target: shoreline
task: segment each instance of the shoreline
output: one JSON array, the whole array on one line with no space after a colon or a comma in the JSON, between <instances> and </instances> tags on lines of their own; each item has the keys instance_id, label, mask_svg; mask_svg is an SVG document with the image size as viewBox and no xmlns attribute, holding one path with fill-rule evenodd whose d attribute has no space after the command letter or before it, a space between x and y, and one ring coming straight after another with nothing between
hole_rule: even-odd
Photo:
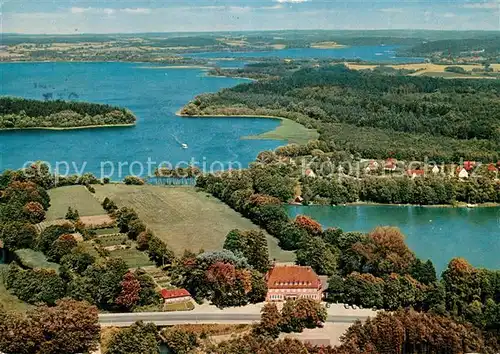
<instances>
[{"instance_id":1,"label":"shoreline","mask_svg":"<svg viewBox=\"0 0 500 354\"><path fill-rule=\"evenodd\" d=\"M256 135L251 135L241 136L239 140L267 140L284 141L288 144L294 143L300 145L319 138L319 132L316 130L307 128L301 124L291 119L283 117L268 115L258 115L254 114L238 115L187 115L181 113L182 108L176 112L176 116L187 118L247 118L270 119L277 120L279 121L279 125L273 129Z\"/></svg>"},{"instance_id":2,"label":"shoreline","mask_svg":"<svg viewBox=\"0 0 500 354\"><path fill-rule=\"evenodd\" d=\"M235 76L221 75L211 75L208 73L206 73L205 77L222 78L226 78L239 79L248 80L253 82L254 81L258 81L260 80L252 78L246 77ZM214 68L210 68L208 69L212 69Z\"/></svg>"},{"instance_id":3,"label":"shoreline","mask_svg":"<svg viewBox=\"0 0 500 354\"><path fill-rule=\"evenodd\" d=\"M402 207L410 207L433 208L453 208L466 209L489 208L500 208L500 203L484 203L468 205L469 204L460 202L455 205L451 204L419 205L421 204L394 204L386 203L366 202L360 201L358 202L354 202L336 205L322 204L316 204L304 205L300 204L290 203L284 204L291 206L315 206L322 207L327 206L334 207L357 206L379 206Z\"/></svg>"},{"instance_id":4,"label":"shoreline","mask_svg":"<svg viewBox=\"0 0 500 354\"><path fill-rule=\"evenodd\" d=\"M52 130L54 131L73 130L89 129L102 128L127 127L132 127L136 126L135 122L130 124L118 124L112 125L108 124L104 125L92 125L88 126L70 127L36 127L14 128L0 128L0 132L4 131L8 131L31 130Z\"/></svg>"},{"instance_id":5,"label":"shoreline","mask_svg":"<svg viewBox=\"0 0 500 354\"><path fill-rule=\"evenodd\" d=\"M212 69L214 68L209 66L195 65L170 65L172 66L166 65L162 65L164 66L141 66L137 68L142 69L190 69L194 69L207 70Z\"/></svg>"},{"instance_id":6,"label":"shoreline","mask_svg":"<svg viewBox=\"0 0 500 354\"><path fill-rule=\"evenodd\" d=\"M330 49L341 49L348 48L352 47L350 45L334 44L326 44L326 41L324 45L320 44L323 42L318 42L317 44L313 43L310 47L310 48L315 49L321 49L325 50Z\"/></svg>"},{"instance_id":7,"label":"shoreline","mask_svg":"<svg viewBox=\"0 0 500 354\"><path fill-rule=\"evenodd\" d=\"M258 118L269 119L286 120L290 120L290 119L283 117L276 116L254 115L224 115L220 114L212 115L191 115L183 114L181 113L182 109L182 108L175 112L176 116L188 118L190 117L197 118L229 118L233 117L238 118Z\"/></svg>"}]
</instances>

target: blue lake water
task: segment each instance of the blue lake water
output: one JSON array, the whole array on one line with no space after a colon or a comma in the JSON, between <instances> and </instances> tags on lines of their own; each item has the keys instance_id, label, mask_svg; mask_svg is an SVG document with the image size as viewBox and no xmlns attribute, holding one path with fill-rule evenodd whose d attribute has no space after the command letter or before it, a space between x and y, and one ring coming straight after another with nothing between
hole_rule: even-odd
<instances>
[{"instance_id":1,"label":"blue lake water","mask_svg":"<svg viewBox=\"0 0 500 354\"><path fill-rule=\"evenodd\" d=\"M33 130L0 132L0 170L20 168L27 160L45 160L55 166L56 161L68 161L73 173L72 161L79 169L85 164L85 172L100 173L102 161L107 173L111 172L111 163L103 163L107 161L112 162L116 173L120 162L128 162L128 166L123 165L121 178L112 178L118 180L129 174L129 165L138 160L146 170L148 158L157 163L168 161L174 164L180 161L192 161L205 162L208 169L216 161L227 166L231 162L239 162L245 168L262 150L275 148L285 142L266 140L240 140L242 136L258 134L271 130L280 125L278 120L251 118L183 118L175 116L175 112L196 95L205 92L214 92L246 81L241 79L207 77L204 72L198 69L145 69L144 64L122 63L17 63L0 65L1 75L0 95L9 95L40 99L44 93L51 92L54 98L66 98L73 92L77 94L79 100L117 105L128 108L138 116L137 126L124 128L105 128L61 131ZM134 163L132 171L136 175L140 174L140 164ZM181 143L189 144L187 150L181 148ZM212 166L217 170L221 169L220 164L216 163Z\"/></svg>"},{"instance_id":2,"label":"blue lake water","mask_svg":"<svg viewBox=\"0 0 500 354\"><path fill-rule=\"evenodd\" d=\"M212 169L217 170L231 162L239 162L243 168L262 150L273 149L285 142L268 140L240 140L242 136L259 134L274 129L280 123L276 120L252 118L183 118L175 116L175 112L196 95L205 92L214 92L246 81L241 79L207 77L201 69L146 69L144 64L124 63L17 63L13 64L0 64L0 94L42 99L44 93L52 93L54 98L67 98L72 93L76 93L79 100L117 105L129 108L138 116L137 126L126 128L107 128L61 131L33 130L0 132L0 170L21 168L26 161L44 160L54 166L57 161L70 163L70 174L79 171L101 174L101 163L104 163L104 172L109 175L112 165L115 171L111 179L118 180L131 173L138 174L147 174L148 158L153 162L168 161L172 163L195 160L204 164L209 172L211 163L219 161ZM346 230L368 231L378 225L395 225L400 227L407 236L409 245L420 257L432 259L440 271L452 257L463 256L476 266L500 268L500 209L470 209L391 207L372 207L291 207L290 214L302 213L310 215L326 226L338 226ZM334 57L345 57L351 51L351 57L364 55L364 60L382 59L376 53L393 50L388 46L382 47L323 50L308 49L276 51L281 55L301 57L322 55ZM233 53L235 57L251 56L258 57L264 53ZM226 66L241 66L241 61L236 60ZM187 150L181 149L181 142L190 145ZM119 163L123 163L120 177ZM214 59L218 53L209 53ZM156 165L150 164L153 172ZM62 164L61 173L66 171Z\"/></svg>"},{"instance_id":3,"label":"blue lake water","mask_svg":"<svg viewBox=\"0 0 500 354\"><path fill-rule=\"evenodd\" d=\"M406 63L417 62L423 62L424 58L396 57L396 52L401 46L388 46L357 46L329 49L305 48L296 48L279 50L256 52L230 52L226 51L182 54L185 56L204 58L221 58L225 57L234 58L257 58L262 57L293 58L298 59L302 58L335 59L361 59L365 61L386 62L402 62Z\"/></svg>"},{"instance_id":4,"label":"blue lake water","mask_svg":"<svg viewBox=\"0 0 500 354\"><path fill-rule=\"evenodd\" d=\"M462 257L467 259L473 266L500 269L500 208L446 208L399 206L286 206L291 217L301 214L310 216L319 222L325 227L339 227L345 231L355 231L368 232L378 226L398 226L406 236L407 244L419 257L433 261L439 274L445 268L450 260L455 257Z\"/></svg>"}]
</instances>

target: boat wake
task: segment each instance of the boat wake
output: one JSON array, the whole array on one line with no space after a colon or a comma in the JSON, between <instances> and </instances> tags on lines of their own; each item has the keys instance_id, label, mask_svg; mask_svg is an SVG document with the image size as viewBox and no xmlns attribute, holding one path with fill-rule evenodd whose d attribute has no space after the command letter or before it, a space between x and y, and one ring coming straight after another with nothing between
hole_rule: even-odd
<instances>
[{"instance_id":1,"label":"boat wake","mask_svg":"<svg viewBox=\"0 0 500 354\"><path fill-rule=\"evenodd\" d=\"M188 147L188 145L179 140L179 139L176 135L172 134L171 135L174 139L183 149L187 149Z\"/></svg>"}]
</instances>

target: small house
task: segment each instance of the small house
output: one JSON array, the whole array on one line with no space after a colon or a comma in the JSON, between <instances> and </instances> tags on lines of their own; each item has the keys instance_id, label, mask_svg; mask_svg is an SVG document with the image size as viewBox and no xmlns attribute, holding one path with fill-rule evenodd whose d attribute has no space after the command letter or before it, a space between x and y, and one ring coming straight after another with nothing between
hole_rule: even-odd
<instances>
[{"instance_id":1,"label":"small house","mask_svg":"<svg viewBox=\"0 0 500 354\"><path fill-rule=\"evenodd\" d=\"M300 196L296 196L294 200L294 203L301 204L303 201L304 200L303 197Z\"/></svg>"},{"instance_id":2,"label":"small house","mask_svg":"<svg viewBox=\"0 0 500 354\"><path fill-rule=\"evenodd\" d=\"M394 158L390 158L388 159L387 159L384 166L384 170L389 171L395 171L397 167L397 162Z\"/></svg>"},{"instance_id":3,"label":"small house","mask_svg":"<svg viewBox=\"0 0 500 354\"><path fill-rule=\"evenodd\" d=\"M464 161L463 167L467 172L472 170L476 165L476 162L474 161Z\"/></svg>"},{"instance_id":4,"label":"small house","mask_svg":"<svg viewBox=\"0 0 500 354\"><path fill-rule=\"evenodd\" d=\"M305 174L306 177L310 177L313 178L317 177L313 170L311 169L306 169Z\"/></svg>"},{"instance_id":5,"label":"small house","mask_svg":"<svg viewBox=\"0 0 500 354\"><path fill-rule=\"evenodd\" d=\"M165 303L178 303L190 301L192 300L192 298L189 292L185 289L172 289L170 290L164 289L161 290L161 295L164 300Z\"/></svg>"},{"instance_id":6,"label":"small house","mask_svg":"<svg viewBox=\"0 0 500 354\"><path fill-rule=\"evenodd\" d=\"M379 163L377 161L373 160L372 160L367 164L369 165L365 168L365 172L367 173L371 173L370 172L378 170L379 167Z\"/></svg>"},{"instance_id":7,"label":"small house","mask_svg":"<svg viewBox=\"0 0 500 354\"><path fill-rule=\"evenodd\" d=\"M440 171L439 167L437 165L434 165L433 169L432 167L432 173L434 174L438 174Z\"/></svg>"},{"instance_id":8,"label":"small house","mask_svg":"<svg viewBox=\"0 0 500 354\"><path fill-rule=\"evenodd\" d=\"M464 179L469 177L469 174L465 168L461 168L461 170L459 166L459 171L458 176L460 179Z\"/></svg>"},{"instance_id":9,"label":"small house","mask_svg":"<svg viewBox=\"0 0 500 354\"><path fill-rule=\"evenodd\" d=\"M424 176L425 174L425 170L419 170L415 169L413 170L407 170L407 175L412 179L418 176Z\"/></svg>"},{"instance_id":10,"label":"small house","mask_svg":"<svg viewBox=\"0 0 500 354\"><path fill-rule=\"evenodd\" d=\"M498 172L498 170L496 166L492 163L491 162L488 166L488 171L491 172Z\"/></svg>"}]
</instances>

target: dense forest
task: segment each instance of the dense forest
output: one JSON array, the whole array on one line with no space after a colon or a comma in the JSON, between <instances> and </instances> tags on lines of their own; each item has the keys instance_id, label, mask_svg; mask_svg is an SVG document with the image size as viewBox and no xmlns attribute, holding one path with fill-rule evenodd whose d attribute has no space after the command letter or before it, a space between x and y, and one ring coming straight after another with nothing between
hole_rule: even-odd
<instances>
[{"instance_id":1,"label":"dense forest","mask_svg":"<svg viewBox=\"0 0 500 354\"><path fill-rule=\"evenodd\" d=\"M322 139L344 145L353 152L358 152L369 159L394 154L401 158L409 159L431 157L447 163L455 160L458 152L465 158L489 162L500 158L500 83L495 80L449 80L426 77L419 77L355 71L340 65L301 69L276 80L267 80L241 85L212 94L200 95L182 110L185 115L238 114L251 114L282 116L319 130Z\"/></svg>"},{"instance_id":2,"label":"dense forest","mask_svg":"<svg viewBox=\"0 0 500 354\"><path fill-rule=\"evenodd\" d=\"M80 102L53 100L42 101L29 99L6 97L0 97L0 129L5 129L18 128L18 129L39 127L50 128L66 128L92 126L109 125L135 124L136 118L129 110L108 105Z\"/></svg>"},{"instance_id":3,"label":"dense forest","mask_svg":"<svg viewBox=\"0 0 500 354\"><path fill-rule=\"evenodd\" d=\"M460 57L469 56L496 57L500 57L500 36L496 35L491 37L479 38L447 39L425 42L402 51L402 54L414 56L423 56L428 57L433 55L436 53L440 53L442 57Z\"/></svg>"}]
</instances>

